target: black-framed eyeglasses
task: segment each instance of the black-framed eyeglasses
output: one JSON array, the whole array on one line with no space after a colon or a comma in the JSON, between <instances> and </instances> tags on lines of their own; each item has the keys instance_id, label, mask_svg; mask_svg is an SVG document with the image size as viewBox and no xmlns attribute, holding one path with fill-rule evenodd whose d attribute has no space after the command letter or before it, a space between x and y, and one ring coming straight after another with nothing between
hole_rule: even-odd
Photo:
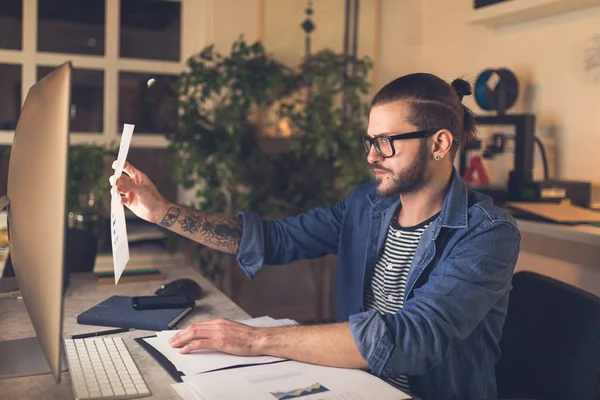
<instances>
[{"instance_id":1,"label":"black-framed eyeglasses","mask_svg":"<svg viewBox=\"0 0 600 400\"><path fill-rule=\"evenodd\" d=\"M379 155L384 158L389 158L395 156L395 149L393 145L393 141L398 140L419 139L429 137L436 133L440 129L429 129L425 130L421 130L407 133L392 135L393 136L384 135L372 137L365 135L361 138L367 155L370 151L373 145Z\"/></svg>"}]
</instances>

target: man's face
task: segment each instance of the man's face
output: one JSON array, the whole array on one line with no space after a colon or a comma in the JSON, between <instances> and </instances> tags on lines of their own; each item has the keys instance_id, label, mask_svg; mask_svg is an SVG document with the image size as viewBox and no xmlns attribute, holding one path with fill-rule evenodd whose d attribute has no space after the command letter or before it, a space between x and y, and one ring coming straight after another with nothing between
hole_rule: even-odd
<instances>
[{"instance_id":1,"label":"man's face","mask_svg":"<svg viewBox=\"0 0 600 400\"><path fill-rule=\"evenodd\" d=\"M386 197L416 192L424 186L428 178L428 139L410 139L408 140L394 140L391 145L395 148L395 155L389 158L384 158L378 154L373 145L367 159L373 168L377 183L377 192L379 196ZM420 130L406 121L408 111L406 103L399 101L373 107L370 113L368 131L368 135L372 137L384 135L389 136Z\"/></svg>"}]
</instances>

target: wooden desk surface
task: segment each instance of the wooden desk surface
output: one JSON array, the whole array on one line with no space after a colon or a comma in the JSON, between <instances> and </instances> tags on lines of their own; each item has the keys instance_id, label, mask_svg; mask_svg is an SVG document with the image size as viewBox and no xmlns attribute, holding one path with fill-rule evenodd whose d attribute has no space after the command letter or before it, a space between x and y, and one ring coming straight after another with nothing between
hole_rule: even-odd
<instances>
[{"instance_id":1,"label":"wooden desk surface","mask_svg":"<svg viewBox=\"0 0 600 400\"><path fill-rule=\"evenodd\" d=\"M121 283L117 285L97 284L93 274L86 273L73 275L65 299L64 308L63 337L68 337L72 334L100 331L112 328L77 324L76 319L77 315L98 303L113 295L153 295L155 290L160 286L160 282L156 281ZM196 280L204 290L204 297L196 303L196 308L179 324L178 329L197 321L225 317L235 320L241 320L249 318L248 314L216 288L197 271L187 266L162 270L167 282L179 278L191 278ZM57 384L51 375L46 375L0 380L0 398L8 400L17 399L35 399L70 400L74 398L68 371L61 374L61 382ZM129 332L113 335L123 337L130 352L152 393L151 399L180 399L170 386L174 381L152 357L132 339L152 335L153 331L134 330ZM22 300L12 299L0 299L0 341L35 336L34 330Z\"/></svg>"}]
</instances>

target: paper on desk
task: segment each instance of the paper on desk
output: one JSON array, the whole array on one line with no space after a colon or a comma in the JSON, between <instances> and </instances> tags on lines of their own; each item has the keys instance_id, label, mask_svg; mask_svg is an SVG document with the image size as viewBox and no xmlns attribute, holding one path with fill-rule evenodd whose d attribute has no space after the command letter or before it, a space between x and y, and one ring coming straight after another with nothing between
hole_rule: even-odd
<instances>
[{"instance_id":1,"label":"paper on desk","mask_svg":"<svg viewBox=\"0 0 600 400\"><path fill-rule=\"evenodd\" d=\"M183 382L179 383L171 384L171 386L179 396L183 400L205 400L195 393L191 386Z\"/></svg>"},{"instance_id":2,"label":"paper on desk","mask_svg":"<svg viewBox=\"0 0 600 400\"><path fill-rule=\"evenodd\" d=\"M259 365L213 372L209 373L182 377L183 381L194 391L198 398L205 400L235 400L239 399L268 400L303 398L317 398L321 400L366 400L370 399L389 400L411 399L411 397L380 379L364 371L356 369L334 368L291 361L283 363Z\"/></svg>"},{"instance_id":3,"label":"paper on desk","mask_svg":"<svg viewBox=\"0 0 600 400\"><path fill-rule=\"evenodd\" d=\"M180 330L159 331L155 337L145 338L144 340L165 356L179 371L186 375L193 375L234 366L257 364L271 363L285 360L279 357L263 356L256 356L248 357L231 355L214 350L206 349L199 350L186 354L180 354L179 349L171 347L168 340ZM276 320L269 317L262 317L240 322L247 325L257 327L267 327L282 326L296 324L294 320Z\"/></svg>"},{"instance_id":4,"label":"paper on desk","mask_svg":"<svg viewBox=\"0 0 600 400\"><path fill-rule=\"evenodd\" d=\"M272 327L293 325L297 325L297 321L290 319L274 319L268 316L264 316L242 321L238 321L248 326L257 327ZM182 330L164 330L156 332L156 336L168 340L176 334Z\"/></svg>"},{"instance_id":5,"label":"paper on desk","mask_svg":"<svg viewBox=\"0 0 600 400\"><path fill-rule=\"evenodd\" d=\"M130 258L125 217L124 208L121 201L121 197L114 186L111 189L111 238L113 259L115 282L116 286ZM114 176L115 182L121 175L122 171L127 155L131 141L134 128L135 125L125 124L124 127L117 159L117 163Z\"/></svg>"}]
</instances>

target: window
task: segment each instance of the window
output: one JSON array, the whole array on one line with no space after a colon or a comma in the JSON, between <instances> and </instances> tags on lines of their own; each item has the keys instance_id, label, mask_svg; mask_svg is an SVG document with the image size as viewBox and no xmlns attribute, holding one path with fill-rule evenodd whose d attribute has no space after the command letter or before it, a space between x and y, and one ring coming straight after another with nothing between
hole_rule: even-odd
<instances>
[{"instance_id":1,"label":"window","mask_svg":"<svg viewBox=\"0 0 600 400\"><path fill-rule=\"evenodd\" d=\"M119 72L119 126L122 127L124 123L135 123L137 132L143 133L162 134L175 131L177 123L176 97L173 85L174 85L178 76L131 72ZM151 78L156 82L148 89L148 83Z\"/></svg>"},{"instance_id":2,"label":"window","mask_svg":"<svg viewBox=\"0 0 600 400\"><path fill-rule=\"evenodd\" d=\"M176 61L180 61L181 13L181 3L167 0L158 1L154 0L121 0L120 57Z\"/></svg>"},{"instance_id":3,"label":"window","mask_svg":"<svg viewBox=\"0 0 600 400\"><path fill-rule=\"evenodd\" d=\"M38 51L76 54L103 55L105 44L105 0L38 0Z\"/></svg>"},{"instance_id":4,"label":"window","mask_svg":"<svg viewBox=\"0 0 600 400\"><path fill-rule=\"evenodd\" d=\"M72 109L71 132L89 132L102 134L103 129L104 72L100 70L82 69L74 68L72 79ZM37 72L37 80L41 79L52 71L56 67L38 67Z\"/></svg>"},{"instance_id":5,"label":"window","mask_svg":"<svg viewBox=\"0 0 600 400\"><path fill-rule=\"evenodd\" d=\"M5 49L20 50L22 47L22 14L23 7L22 0L0 0L0 49Z\"/></svg>"},{"instance_id":6,"label":"window","mask_svg":"<svg viewBox=\"0 0 600 400\"><path fill-rule=\"evenodd\" d=\"M21 107L21 65L0 64L0 130L15 130Z\"/></svg>"},{"instance_id":7,"label":"window","mask_svg":"<svg viewBox=\"0 0 600 400\"><path fill-rule=\"evenodd\" d=\"M202 48L204 36L198 29L199 19L209 17L202 2L189 0L0 0L0 145L11 145L22 102L30 87L54 68L70 59L74 67L72 92L73 116L71 123L71 144L91 143L106 145L117 143L124 123L136 123L133 147L164 148L169 144L165 135L175 132L177 121L173 84L182 70L188 57ZM147 80L153 77L157 82L148 91Z\"/></svg>"}]
</instances>

